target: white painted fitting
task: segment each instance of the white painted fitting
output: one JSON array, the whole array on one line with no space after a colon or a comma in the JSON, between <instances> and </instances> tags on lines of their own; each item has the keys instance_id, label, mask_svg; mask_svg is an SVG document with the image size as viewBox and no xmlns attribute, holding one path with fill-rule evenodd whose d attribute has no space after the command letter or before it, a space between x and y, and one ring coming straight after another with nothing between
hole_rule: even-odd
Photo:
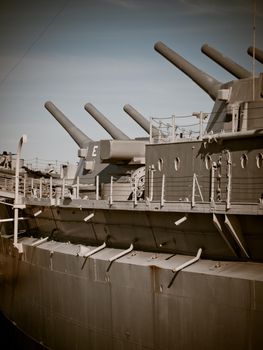
<instances>
[{"instance_id":1,"label":"white painted fitting","mask_svg":"<svg viewBox=\"0 0 263 350\"><path fill-rule=\"evenodd\" d=\"M134 247L133 248L133 244L132 243L128 249L123 251L116 255L110 258L109 261L112 262L115 260L116 260L132 251Z\"/></svg>"},{"instance_id":2,"label":"white painted fitting","mask_svg":"<svg viewBox=\"0 0 263 350\"><path fill-rule=\"evenodd\" d=\"M187 220L187 215L183 216L180 220L179 218L178 220L174 222L176 226L180 226L179 225Z\"/></svg>"},{"instance_id":3,"label":"white painted fitting","mask_svg":"<svg viewBox=\"0 0 263 350\"><path fill-rule=\"evenodd\" d=\"M38 210L38 211L34 213L34 215L35 217L41 214L42 212L42 210Z\"/></svg>"},{"instance_id":4,"label":"white painted fitting","mask_svg":"<svg viewBox=\"0 0 263 350\"><path fill-rule=\"evenodd\" d=\"M9 222L15 221L14 220L14 218L8 218L6 219L0 219L0 223ZM18 220L24 220L27 218L22 217L18 217Z\"/></svg>"},{"instance_id":5,"label":"white painted fitting","mask_svg":"<svg viewBox=\"0 0 263 350\"><path fill-rule=\"evenodd\" d=\"M5 205L12 206L13 208L13 204L7 203L3 201L0 201L0 203Z\"/></svg>"},{"instance_id":6,"label":"white painted fitting","mask_svg":"<svg viewBox=\"0 0 263 350\"><path fill-rule=\"evenodd\" d=\"M202 252L202 248L199 248L196 256L192 259L184 263L172 270L174 272L178 272L192 264L198 261L200 258Z\"/></svg>"},{"instance_id":7,"label":"white painted fitting","mask_svg":"<svg viewBox=\"0 0 263 350\"><path fill-rule=\"evenodd\" d=\"M37 246L45 242L50 238L48 237L44 237L46 238L42 238L38 240L31 244L31 246Z\"/></svg>"},{"instance_id":8,"label":"white painted fitting","mask_svg":"<svg viewBox=\"0 0 263 350\"><path fill-rule=\"evenodd\" d=\"M83 219L85 222L89 221L93 216L94 218L94 213L92 213L90 214Z\"/></svg>"},{"instance_id":9,"label":"white painted fitting","mask_svg":"<svg viewBox=\"0 0 263 350\"><path fill-rule=\"evenodd\" d=\"M88 257L104 249L105 247L106 249L106 243L104 242L103 244L94 249L83 255L83 257L87 258Z\"/></svg>"},{"instance_id":10,"label":"white painted fitting","mask_svg":"<svg viewBox=\"0 0 263 350\"><path fill-rule=\"evenodd\" d=\"M17 249L19 254L22 254L23 252L23 247L22 243L19 243L17 242L13 244L16 249Z\"/></svg>"}]
</instances>

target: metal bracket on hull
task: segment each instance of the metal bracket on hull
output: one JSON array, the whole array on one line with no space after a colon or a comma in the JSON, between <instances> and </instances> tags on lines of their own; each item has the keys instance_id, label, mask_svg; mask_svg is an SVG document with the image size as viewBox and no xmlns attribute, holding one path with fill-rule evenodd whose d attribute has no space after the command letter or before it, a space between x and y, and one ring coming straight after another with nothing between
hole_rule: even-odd
<instances>
[{"instance_id":1,"label":"metal bracket on hull","mask_svg":"<svg viewBox=\"0 0 263 350\"><path fill-rule=\"evenodd\" d=\"M213 222L218 231L223 239L224 240L234 256L237 257L238 255L233 244L234 243L229 236L228 230L226 233L226 229L222 221L223 219L221 218L220 220L220 216L214 213L213 214Z\"/></svg>"},{"instance_id":2,"label":"metal bracket on hull","mask_svg":"<svg viewBox=\"0 0 263 350\"><path fill-rule=\"evenodd\" d=\"M31 246L37 246L45 242L50 238L48 237L44 237L46 238L42 238L32 243Z\"/></svg>"},{"instance_id":3,"label":"metal bracket on hull","mask_svg":"<svg viewBox=\"0 0 263 350\"><path fill-rule=\"evenodd\" d=\"M174 272L178 272L192 264L198 261L200 258L202 252L202 248L199 248L196 256L192 259L184 263L172 270Z\"/></svg>"},{"instance_id":4,"label":"metal bracket on hull","mask_svg":"<svg viewBox=\"0 0 263 350\"><path fill-rule=\"evenodd\" d=\"M0 223L11 222L16 220L13 218L6 218L4 219L0 219ZM28 218L22 217L18 217L17 220L25 220Z\"/></svg>"},{"instance_id":5,"label":"metal bracket on hull","mask_svg":"<svg viewBox=\"0 0 263 350\"><path fill-rule=\"evenodd\" d=\"M94 217L94 215L96 214L92 213L90 214L83 219L85 222L89 221L90 219Z\"/></svg>"},{"instance_id":6,"label":"metal bracket on hull","mask_svg":"<svg viewBox=\"0 0 263 350\"><path fill-rule=\"evenodd\" d=\"M246 247L246 243L243 235L242 232L240 224L236 216L231 215L225 215L225 224L229 231L232 235L235 240L246 258L250 258L249 254Z\"/></svg>"},{"instance_id":7,"label":"metal bracket on hull","mask_svg":"<svg viewBox=\"0 0 263 350\"><path fill-rule=\"evenodd\" d=\"M174 222L175 225L178 226L187 220L187 214L185 215L181 218Z\"/></svg>"},{"instance_id":8,"label":"metal bracket on hull","mask_svg":"<svg viewBox=\"0 0 263 350\"><path fill-rule=\"evenodd\" d=\"M106 243L104 242L103 244L92 250L87 251L85 252L81 251L82 249L82 247L80 247L80 250L78 254L76 255L81 256L83 256L81 257L87 258L96 253L104 249L105 247L106 249Z\"/></svg>"},{"instance_id":9,"label":"metal bracket on hull","mask_svg":"<svg viewBox=\"0 0 263 350\"><path fill-rule=\"evenodd\" d=\"M88 248L86 247L81 246L79 251L77 255L78 256L84 257L85 259L82 265L81 269L83 269L85 265L88 258L89 257L106 248L106 242L103 243L103 244L94 249L90 251L90 250L87 251Z\"/></svg>"},{"instance_id":10,"label":"metal bracket on hull","mask_svg":"<svg viewBox=\"0 0 263 350\"><path fill-rule=\"evenodd\" d=\"M13 204L8 203L4 201L0 201L0 205L1 204L9 206L12 206L13 208Z\"/></svg>"},{"instance_id":11,"label":"metal bracket on hull","mask_svg":"<svg viewBox=\"0 0 263 350\"><path fill-rule=\"evenodd\" d=\"M189 260L175 268L176 269L172 269L172 271L174 274L174 275L168 286L169 289L172 285L178 273L179 272L183 269L193 264L199 260L201 256L202 250L202 248L199 248L196 256L190 260Z\"/></svg>"},{"instance_id":12,"label":"metal bracket on hull","mask_svg":"<svg viewBox=\"0 0 263 350\"><path fill-rule=\"evenodd\" d=\"M36 217L42 213L42 210L38 210L38 211L34 213L34 217Z\"/></svg>"},{"instance_id":13,"label":"metal bracket on hull","mask_svg":"<svg viewBox=\"0 0 263 350\"><path fill-rule=\"evenodd\" d=\"M133 243L132 243L129 248L110 258L109 261L110 263L107 269L107 273L108 272L113 262L127 254L131 252L134 248L134 247Z\"/></svg>"}]
</instances>

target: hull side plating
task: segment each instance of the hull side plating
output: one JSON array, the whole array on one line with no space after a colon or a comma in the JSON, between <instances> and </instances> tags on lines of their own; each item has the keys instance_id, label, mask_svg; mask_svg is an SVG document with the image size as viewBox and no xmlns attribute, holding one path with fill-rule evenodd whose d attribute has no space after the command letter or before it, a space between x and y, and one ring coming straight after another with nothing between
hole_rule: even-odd
<instances>
[{"instance_id":1,"label":"hull side plating","mask_svg":"<svg viewBox=\"0 0 263 350\"><path fill-rule=\"evenodd\" d=\"M178 273L169 289L168 287L174 276L172 269L186 261L190 257L177 255L165 260L171 255L141 252L137 251L124 257L113 263L108 272L109 258L119 250L108 248L88 259L76 255L80 246L52 241L43 244L39 247L29 246L36 240L28 238L23 239L24 253L22 258L15 252L9 239L1 237L1 264L4 268L1 292L1 308L6 316L17 323L25 332L52 349L103 349L181 349L260 349L263 340L262 329L263 310L262 306L263 272L262 264L237 262L217 262L209 260L202 260Z\"/></svg>"}]
</instances>

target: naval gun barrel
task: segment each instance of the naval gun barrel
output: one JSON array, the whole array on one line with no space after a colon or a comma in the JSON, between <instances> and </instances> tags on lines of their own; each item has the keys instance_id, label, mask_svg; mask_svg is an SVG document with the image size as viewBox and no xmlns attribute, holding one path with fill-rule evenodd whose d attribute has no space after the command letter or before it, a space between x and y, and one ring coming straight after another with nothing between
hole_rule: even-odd
<instances>
[{"instance_id":1,"label":"naval gun barrel","mask_svg":"<svg viewBox=\"0 0 263 350\"><path fill-rule=\"evenodd\" d=\"M87 103L84 107L87 112L112 136L113 139L118 140L129 140L130 138L119 129L112 123L100 112L90 103Z\"/></svg>"},{"instance_id":2,"label":"naval gun barrel","mask_svg":"<svg viewBox=\"0 0 263 350\"><path fill-rule=\"evenodd\" d=\"M78 145L81 148L86 148L88 145L92 140L78 128L50 101L47 101L44 106L54 117L68 133L72 138Z\"/></svg>"},{"instance_id":3,"label":"naval gun barrel","mask_svg":"<svg viewBox=\"0 0 263 350\"><path fill-rule=\"evenodd\" d=\"M151 130L150 122L141 114L134 108L131 105L127 104L122 109L130 116L149 134L150 134L150 128ZM157 136L159 135L159 131L154 127L152 127L152 132L153 136Z\"/></svg>"},{"instance_id":4,"label":"naval gun barrel","mask_svg":"<svg viewBox=\"0 0 263 350\"><path fill-rule=\"evenodd\" d=\"M216 100L218 91L222 83L217 80L211 76L197 68L181 56L161 42L157 42L154 46L155 50L161 54L164 57L178 68L183 72L189 77L209 95L213 100Z\"/></svg>"},{"instance_id":5,"label":"naval gun barrel","mask_svg":"<svg viewBox=\"0 0 263 350\"><path fill-rule=\"evenodd\" d=\"M201 51L210 58L237 78L240 79L247 78L251 77L251 73L247 70L227 57L223 55L218 51L207 44L205 44L201 47Z\"/></svg>"},{"instance_id":6,"label":"naval gun barrel","mask_svg":"<svg viewBox=\"0 0 263 350\"><path fill-rule=\"evenodd\" d=\"M257 48L255 48L255 56L256 60L257 60L261 63L263 63L263 51ZM250 46L247 51L248 54L253 57L253 46Z\"/></svg>"}]
</instances>

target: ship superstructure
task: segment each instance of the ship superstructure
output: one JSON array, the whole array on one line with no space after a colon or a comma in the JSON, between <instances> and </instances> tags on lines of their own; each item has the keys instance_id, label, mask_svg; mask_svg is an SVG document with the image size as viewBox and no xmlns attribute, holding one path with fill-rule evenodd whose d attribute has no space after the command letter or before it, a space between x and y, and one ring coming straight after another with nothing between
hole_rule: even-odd
<instances>
[{"instance_id":1,"label":"ship superstructure","mask_svg":"<svg viewBox=\"0 0 263 350\"><path fill-rule=\"evenodd\" d=\"M197 121L195 131L185 130L176 116L164 119L153 118L149 121L130 105L125 105L124 110L149 134L146 138L131 139L113 124L89 102L85 108L111 136L110 140L93 141L79 129L49 100L44 106L67 131L78 145L79 166L73 179L21 176L19 188L20 212L20 254L13 247L12 222L2 221L1 232L1 260L7 271L1 288L3 312L30 335L29 314L33 315L36 322L31 335L53 349L70 348L111 349L131 348L136 349L191 349L197 344L199 348L232 349L259 349L262 339L260 328L263 318L262 310L263 250L262 224L263 220L263 121L262 74L254 78L247 70L207 45L202 46L202 51L238 78L224 84L194 66L163 43L157 42L154 49L185 73L216 102L210 115L201 111L193 114ZM12 193L9 179L5 174L5 183L1 190L11 194L1 205L2 220L12 218ZM255 57L260 61L260 49Z\"/></svg>"}]
</instances>

